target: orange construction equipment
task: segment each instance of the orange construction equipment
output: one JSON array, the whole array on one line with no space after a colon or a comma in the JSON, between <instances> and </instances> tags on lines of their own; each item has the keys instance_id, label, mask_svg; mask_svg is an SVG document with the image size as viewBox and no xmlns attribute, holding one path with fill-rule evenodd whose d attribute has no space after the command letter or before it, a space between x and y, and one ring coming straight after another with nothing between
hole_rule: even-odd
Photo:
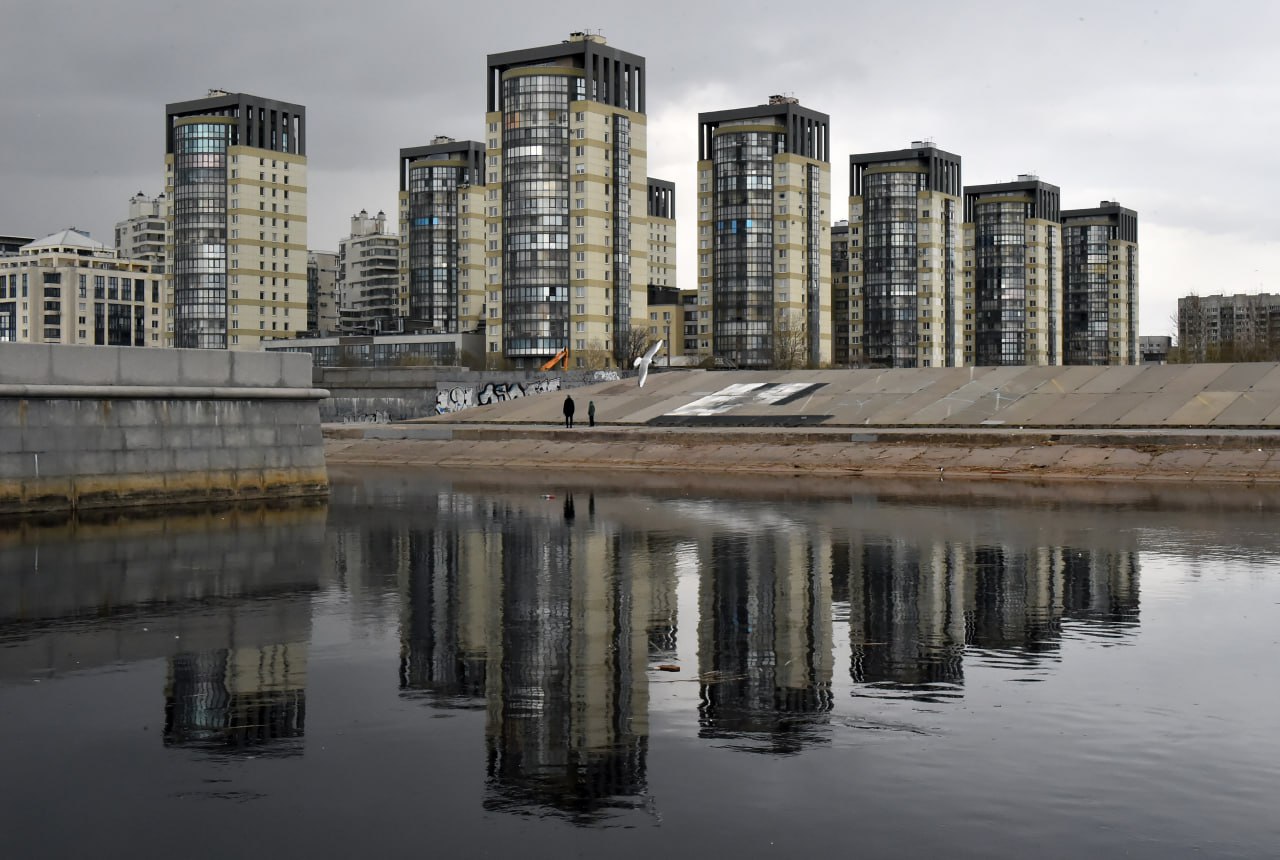
<instances>
[{"instance_id":1,"label":"orange construction equipment","mask_svg":"<svg viewBox=\"0 0 1280 860\"><path fill-rule=\"evenodd\" d=\"M568 347L563 349L547 362L542 365L541 370L546 371L553 370L557 363L563 362L563 369L567 370L568 364Z\"/></svg>"}]
</instances>

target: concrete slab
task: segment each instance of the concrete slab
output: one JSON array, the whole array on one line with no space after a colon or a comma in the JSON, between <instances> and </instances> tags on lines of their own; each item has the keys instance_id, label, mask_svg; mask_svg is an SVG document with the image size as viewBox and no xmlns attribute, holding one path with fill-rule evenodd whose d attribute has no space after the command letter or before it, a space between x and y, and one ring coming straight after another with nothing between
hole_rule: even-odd
<instances>
[{"instance_id":1,"label":"concrete slab","mask_svg":"<svg viewBox=\"0 0 1280 860\"><path fill-rule=\"evenodd\" d=\"M177 349L166 351L166 360L170 362L176 361L177 374L181 385L188 386L205 386L218 387L231 385L231 353L223 350Z\"/></svg>"},{"instance_id":2,"label":"concrete slab","mask_svg":"<svg viewBox=\"0 0 1280 860\"><path fill-rule=\"evenodd\" d=\"M1270 369L1266 374L1261 377L1250 386L1250 391L1257 391L1280 392L1280 365L1269 365Z\"/></svg>"},{"instance_id":3,"label":"concrete slab","mask_svg":"<svg viewBox=\"0 0 1280 860\"><path fill-rule=\"evenodd\" d=\"M1072 423L1079 426L1107 426L1113 424L1125 415L1141 406L1149 395L1133 393L1107 393L1099 392L1097 402L1088 409L1073 417Z\"/></svg>"},{"instance_id":4,"label":"concrete slab","mask_svg":"<svg viewBox=\"0 0 1280 860\"><path fill-rule=\"evenodd\" d=\"M7 342L0 342L0 384L51 384L53 380L52 346L43 344L23 344Z\"/></svg>"},{"instance_id":5,"label":"concrete slab","mask_svg":"<svg viewBox=\"0 0 1280 860\"><path fill-rule=\"evenodd\" d=\"M1225 371L1205 386L1206 390L1244 392L1268 375L1276 370L1275 366L1269 363L1239 363L1227 365Z\"/></svg>"},{"instance_id":6,"label":"concrete slab","mask_svg":"<svg viewBox=\"0 0 1280 860\"><path fill-rule=\"evenodd\" d=\"M1209 422L1214 426L1255 426L1263 423L1267 415L1280 410L1280 391L1271 392L1250 390L1244 392Z\"/></svg>"},{"instance_id":7,"label":"concrete slab","mask_svg":"<svg viewBox=\"0 0 1280 860\"><path fill-rule=\"evenodd\" d=\"M1035 393L1056 394L1062 394L1073 393L1103 373L1107 368L1093 367L1074 366L1070 367L1037 368L1036 370L1045 374L1045 381L1035 389Z\"/></svg>"},{"instance_id":8,"label":"concrete slab","mask_svg":"<svg viewBox=\"0 0 1280 860\"><path fill-rule=\"evenodd\" d=\"M1173 413L1168 419L1168 423L1176 425L1203 426L1211 424L1214 419L1232 405L1242 395L1238 392L1230 391L1203 391L1196 395L1185 405Z\"/></svg>"},{"instance_id":9,"label":"concrete slab","mask_svg":"<svg viewBox=\"0 0 1280 860\"><path fill-rule=\"evenodd\" d=\"M1035 416L1033 420L1028 421L1025 426L1049 427L1060 426L1087 426L1077 418L1104 400L1107 395L1093 394L1073 394L1068 397L1061 397L1047 405L1044 411Z\"/></svg>"},{"instance_id":10,"label":"concrete slab","mask_svg":"<svg viewBox=\"0 0 1280 860\"><path fill-rule=\"evenodd\" d=\"M120 354L123 348L87 346L60 346L52 350L51 361L51 376L45 383L63 385L120 385ZM150 350L154 361L168 364L163 350Z\"/></svg>"},{"instance_id":11,"label":"concrete slab","mask_svg":"<svg viewBox=\"0 0 1280 860\"><path fill-rule=\"evenodd\" d=\"M1184 407L1192 396L1180 391L1178 392L1148 395L1139 407L1127 413L1114 423L1118 425L1137 426L1161 426L1169 424L1169 418L1180 409Z\"/></svg>"},{"instance_id":12,"label":"concrete slab","mask_svg":"<svg viewBox=\"0 0 1280 860\"><path fill-rule=\"evenodd\" d=\"M1120 391L1122 387L1128 384L1144 372L1144 368L1140 366L1116 366L1107 368L1092 379L1079 386L1076 390L1082 393L1095 393L1108 394Z\"/></svg>"}]
</instances>

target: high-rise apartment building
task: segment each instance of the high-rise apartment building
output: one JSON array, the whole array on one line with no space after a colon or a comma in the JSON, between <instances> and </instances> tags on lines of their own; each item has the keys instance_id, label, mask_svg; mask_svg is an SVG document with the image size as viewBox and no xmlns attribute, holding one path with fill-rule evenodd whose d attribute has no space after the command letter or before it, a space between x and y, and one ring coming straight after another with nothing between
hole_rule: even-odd
<instances>
[{"instance_id":1,"label":"high-rise apartment building","mask_svg":"<svg viewBox=\"0 0 1280 860\"><path fill-rule=\"evenodd\" d=\"M677 287L677 276L675 194L675 183L650 177L648 181L647 213L648 217L648 283L650 287Z\"/></svg>"},{"instance_id":2,"label":"high-rise apartment building","mask_svg":"<svg viewBox=\"0 0 1280 860\"><path fill-rule=\"evenodd\" d=\"M166 230L166 209L167 201L164 194L149 199L140 191L130 199L127 218L115 225L115 247L121 257L148 261L157 266L163 266L167 241Z\"/></svg>"},{"instance_id":3,"label":"high-rise apartment building","mask_svg":"<svg viewBox=\"0 0 1280 860\"><path fill-rule=\"evenodd\" d=\"M338 268L338 253L310 250L307 259L307 332L317 336L324 336L336 333L339 328L339 304L337 284Z\"/></svg>"},{"instance_id":4,"label":"high-rise apartment building","mask_svg":"<svg viewBox=\"0 0 1280 860\"><path fill-rule=\"evenodd\" d=\"M124 259L117 252L77 230L68 229L23 246L17 255L0 258L0 341L35 343L130 346L162 346L160 316L162 276L148 261Z\"/></svg>"},{"instance_id":5,"label":"high-rise apartment building","mask_svg":"<svg viewBox=\"0 0 1280 860\"><path fill-rule=\"evenodd\" d=\"M699 114L698 213L699 327L704 310L711 316L709 337L699 337L700 351L721 363L744 368L818 366L832 362L829 208L830 204L829 116L800 106L795 98L774 95L767 105Z\"/></svg>"},{"instance_id":6,"label":"high-rise apartment building","mask_svg":"<svg viewBox=\"0 0 1280 860\"><path fill-rule=\"evenodd\" d=\"M400 283L399 292L400 314L406 318L406 331L452 334L477 331L484 325L485 183L485 146L479 141L462 141L438 135L429 146L400 149Z\"/></svg>"},{"instance_id":7,"label":"high-rise apartment building","mask_svg":"<svg viewBox=\"0 0 1280 860\"><path fill-rule=\"evenodd\" d=\"M627 360L633 318L644 324L647 285L646 172L645 58L610 47L599 34L575 33L559 44L488 56L485 183L486 331L489 364L536 368L566 350L570 367L614 366Z\"/></svg>"},{"instance_id":8,"label":"high-rise apartment building","mask_svg":"<svg viewBox=\"0 0 1280 860\"><path fill-rule=\"evenodd\" d=\"M916 141L906 150L851 155L850 159L849 238L849 351L852 364L894 368L960 366L965 359L958 325L963 313L963 292L960 287L958 254L961 237L961 157L941 150L929 141Z\"/></svg>"},{"instance_id":9,"label":"high-rise apartment building","mask_svg":"<svg viewBox=\"0 0 1280 860\"><path fill-rule=\"evenodd\" d=\"M1135 365L1140 363L1138 324L1138 268L1137 213L1111 201L1102 201L1097 208L1062 211L1064 319L1064 363L1071 365Z\"/></svg>"},{"instance_id":10,"label":"high-rise apartment building","mask_svg":"<svg viewBox=\"0 0 1280 860\"><path fill-rule=\"evenodd\" d=\"M166 197L169 201L167 271L171 345L186 348L257 349L263 339L293 337L306 326L307 186L305 107L245 94L211 90L208 97L166 106Z\"/></svg>"},{"instance_id":11,"label":"high-rise apartment building","mask_svg":"<svg viewBox=\"0 0 1280 860\"><path fill-rule=\"evenodd\" d=\"M338 264L339 325L340 333L369 335L402 330L399 295L400 257L400 241L397 235L386 230L386 214L380 211L371 217L365 209L351 217L351 234L339 241Z\"/></svg>"},{"instance_id":12,"label":"high-rise apartment building","mask_svg":"<svg viewBox=\"0 0 1280 860\"><path fill-rule=\"evenodd\" d=\"M854 306L851 300L851 264L850 225L846 219L833 223L831 230L831 261L833 332L833 363L839 367L853 366L857 360L851 348L851 331L854 321Z\"/></svg>"},{"instance_id":13,"label":"high-rise apartment building","mask_svg":"<svg viewBox=\"0 0 1280 860\"><path fill-rule=\"evenodd\" d=\"M1022 175L1014 182L964 187L964 364L983 366L1012 365L1062 365L1062 314L1060 189L1031 175Z\"/></svg>"}]
</instances>

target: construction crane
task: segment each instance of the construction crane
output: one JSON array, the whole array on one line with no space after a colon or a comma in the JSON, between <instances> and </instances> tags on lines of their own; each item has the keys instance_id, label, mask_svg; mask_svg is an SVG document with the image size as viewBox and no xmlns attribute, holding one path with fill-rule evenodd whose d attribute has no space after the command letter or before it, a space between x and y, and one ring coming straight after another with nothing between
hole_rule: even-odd
<instances>
[{"instance_id":1,"label":"construction crane","mask_svg":"<svg viewBox=\"0 0 1280 860\"><path fill-rule=\"evenodd\" d=\"M546 371L554 369L557 364L563 362L563 369L567 370L568 366L568 348L566 347L559 352L551 359L542 365L541 370Z\"/></svg>"}]
</instances>

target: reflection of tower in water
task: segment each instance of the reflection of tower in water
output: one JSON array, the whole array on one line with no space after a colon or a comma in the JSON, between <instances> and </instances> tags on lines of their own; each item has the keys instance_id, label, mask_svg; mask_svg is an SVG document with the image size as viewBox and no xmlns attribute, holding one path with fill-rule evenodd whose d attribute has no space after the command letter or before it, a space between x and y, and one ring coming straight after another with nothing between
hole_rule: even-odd
<instances>
[{"instance_id":1,"label":"reflection of tower in water","mask_svg":"<svg viewBox=\"0 0 1280 860\"><path fill-rule=\"evenodd\" d=\"M187 747L215 754L232 754L251 751L257 755L301 755L305 723L307 645L303 642L256 646L235 647L180 654L170 657L166 693L164 742L166 746Z\"/></svg>"},{"instance_id":2,"label":"reflection of tower in water","mask_svg":"<svg viewBox=\"0 0 1280 860\"><path fill-rule=\"evenodd\" d=\"M1138 573L1136 553L1131 550L1020 545L1015 542L972 544L957 540L928 542L886 538L878 542L836 547L840 567L848 567L847 587L837 589L849 605L852 681L863 686L855 695L901 695L933 701L956 695L964 677L963 657L966 646L987 663L1022 670L1059 651L1065 620L1084 622L1093 636L1124 636L1137 618Z\"/></svg>"},{"instance_id":3,"label":"reflection of tower in water","mask_svg":"<svg viewBox=\"0 0 1280 860\"><path fill-rule=\"evenodd\" d=\"M831 683L832 661L830 569L829 541L772 531L758 536L738 535L711 538L710 557L700 581L699 646L701 704L699 710L702 737L762 742L763 746L744 743L742 749L778 753L797 752L806 745L826 741L824 731L832 705Z\"/></svg>"},{"instance_id":4,"label":"reflection of tower in water","mask_svg":"<svg viewBox=\"0 0 1280 860\"><path fill-rule=\"evenodd\" d=\"M502 531L500 621L492 632L488 684L488 772L486 808L517 812L556 811L580 822L594 821L611 809L640 807L646 794L647 714L647 650L648 576L634 567L633 537L598 530L588 533L523 519Z\"/></svg>"},{"instance_id":5,"label":"reflection of tower in water","mask_svg":"<svg viewBox=\"0 0 1280 860\"><path fill-rule=\"evenodd\" d=\"M962 579L954 548L945 544L896 540L852 547L848 554L848 593L853 681L883 688L906 690L925 698L945 694L946 688L963 683L964 620L959 587Z\"/></svg>"},{"instance_id":6,"label":"reflection of tower in water","mask_svg":"<svg viewBox=\"0 0 1280 860\"><path fill-rule=\"evenodd\" d=\"M409 547L408 574L403 604L400 682L401 690L426 692L440 705L467 706L484 699L486 685L485 620L490 593L482 538L477 534L442 528L434 531L412 530L406 538Z\"/></svg>"}]
</instances>

